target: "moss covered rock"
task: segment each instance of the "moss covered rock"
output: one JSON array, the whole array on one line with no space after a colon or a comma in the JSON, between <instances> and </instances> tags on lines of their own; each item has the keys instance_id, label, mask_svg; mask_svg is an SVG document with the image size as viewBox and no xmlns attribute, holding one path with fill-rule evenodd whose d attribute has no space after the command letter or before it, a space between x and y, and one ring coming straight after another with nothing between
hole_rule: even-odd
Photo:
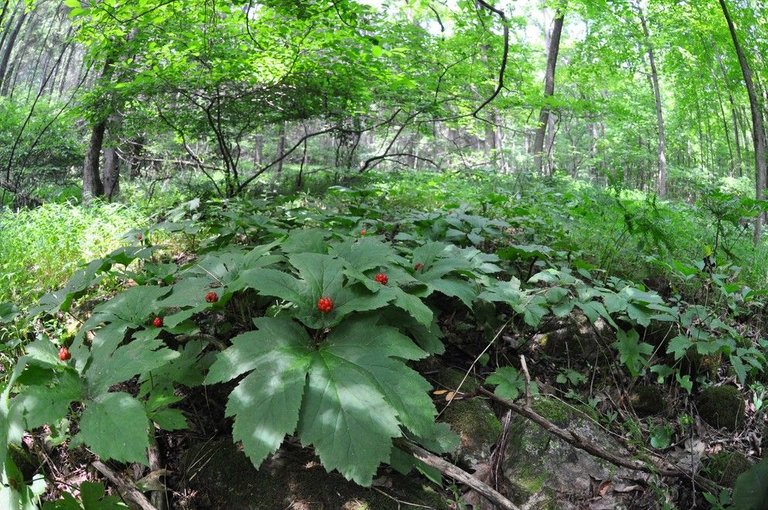
<instances>
[{"instance_id":1,"label":"moss covered rock","mask_svg":"<svg viewBox=\"0 0 768 510\"><path fill-rule=\"evenodd\" d=\"M752 465L748 458L739 452L722 451L704 460L703 464L704 472L707 477L719 484L728 487L733 487L739 475L748 470Z\"/></svg>"},{"instance_id":2,"label":"moss covered rock","mask_svg":"<svg viewBox=\"0 0 768 510\"><path fill-rule=\"evenodd\" d=\"M479 464L489 459L493 447L500 437L502 430L501 423L494 412L486 401L478 398L463 400L454 400L449 403L438 403L438 410L446 409L441 413L440 420L448 424L455 433L459 435L460 445L457 454L459 464L472 471L476 469ZM477 381L472 377L467 377L462 385L465 373L452 369L446 369L439 372L434 379L437 386L449 390L455 390L461 383L461 392L470 392L476 389L478 385Z\"/></svg>"},{"instance_id":3,"label":"moss covered rock","mask_svg":"<svg viewBox=\"0 0 768 510\"><path fill-rule=\"evenodd\" d=\"M570 315L554 321L551 327L533 336L533 347L541 350L547 355L557 359L583 360L594 361L604 346L613 342L615 336L610 327L600 318L593 325L583 313L575 312Z\"/></svg>"},{"instance_id":4,"label":"moss covered rock","mask_svg":"<svg viewBox=\"0 0 768 510\"><path fill-rule=\"evenodd\" d=\"M536 510L579 508L578 501L587 501L592 495L592 480L619 480L623 477L630 478L637 475L626 469L620 469L560 440L529 420L519 416L513 419L503 467L504 478L512 487L510 497L519 506ZM613 452L626 454L619 444L592 421L588 414L556 399L541 396L534 399L532 406L535 411L559 427L568 429ZM621 506L617 499L616 505Z\"/></svg>"},{"instance_id":5,"label":"moss covered rock","mask_svg":"<svg viewBox=\"0 0 768 510\"><path fill-rule=\"evenodd\" d=\"M744 400L736 387L727 385L722 386L713 386L705 388L700 395L698 402L698 411L701 418L710 425L716 428L725 428L731 431L738 429L744 423Z\"/></svg>"},{"instance_id":6,"label":"moss covered rock","mask_svg":"<svg viewBox=\"0 0 768 510\"><path fill-rule=\"evenodd\" d=\"M195 495L189 507L198 509L259 510L318 508L352 510L375 509L394 510L402 507L397 500L405 501L437 509L449 509L449 503L429 483L414 475L406 477L393 473L387 475L391 484L387 483L379 491L359 486L346 480L338 472L327 473L311 450L289 445L285 446L269 459L257 470L243 452L228 438L196 445L183 454L183 471L184 489Z\"/></svg>"},{"instance_id":7,"label":"moss covered rock","mask_svg":"<svg viewBox=\"0 0 768 510\"><path fill-rule=\"evenodd\" d=\"M661 387L653 385L643 385L635 388L631 395L631 401L633 408L639 417L645 417L663 413L667 407L667 397Z\"/></svg>"}]
</instances>

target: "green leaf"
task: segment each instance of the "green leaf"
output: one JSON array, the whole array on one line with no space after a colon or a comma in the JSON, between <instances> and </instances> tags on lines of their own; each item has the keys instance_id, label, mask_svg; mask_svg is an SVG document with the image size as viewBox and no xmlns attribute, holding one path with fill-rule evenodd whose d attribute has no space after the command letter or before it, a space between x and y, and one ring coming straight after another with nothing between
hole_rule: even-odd
<instances>
[{"instance_id":1,"label":"green leaf","mask_svg":"<svg viewBox=\"0 0 768 510\"><path fill-rule=\"evenodd\" d=\"M392 359L387 356L396 356L407 359L418 359L427 355L411 341L393 328L374 325L367 325L361 321L350 327L341 326L328 337L326 348L328 354L336 356L358 367L375 381L380 392L396 411L401 423L418 436L426 436L433 430L436 411L428 393L432 389L430 384L415 371L399 360Z\"/></svg>"},{"instance_id":2,"label":"green leaf","mask_svg":"<svg viewBox=\"0 0 768 510\"><path fill-rule=\"evenodd\" d=\"M737 355L731 355L729 359L741 385L744 385L746 380L747 374L746 368L742 361L741 357Z\"/></svg>"},{"instance_id":3,"label":"green leaf","mask_svg":"<svg viewBox=\"0 0 768 510\"><path fill-rule=\"evenodd\" d=\"M122 501L120 497L107 495L103 483L83 482L80 487L80 492L83 503L83 510L123 510L128 508Z\"/></svg>"},{"instance_id":4,"label":"green leaf","mask_svg":"<svg viewBox=\"0 0 768 510\"><path fill-rule=\"evenodd\" d=\"M653 352L653 345L643 342L639 342L639 334L633 329L626 332L621 329L617 329L617 341L613 344L617 349L620 355L620 361L625 364L633 377L637 377L648 362L648 358Z\"/></svg>"},{"instance_id":5,"label":"green leaf","mask_svg":"<svg viewBox=\"0 0 768 510\"><path fill-rule=\"evenodd\" d=\"M493 393L500 397L511 400L515 400L525 388L525 381L516 368L509 366L496 368L498 369L486 378L486 383L496 386Z\"/></svg>"},{"instance_id":6,"label":"green leaf","mask_svg":"<svg viewBox=\"0 0 768 510\"><path fill-rule=\"evenodd\" d=\"M683 335L679 335L670 340L667 349L667 354L673 354L676 361L682 358L692 346L692 342L687 336Z\"/></svg>"},{"instance_id":7,"label":"green leaf","mask_svg":"<svg viewBox=\"0 0 768 510\"><path fill-rule=\"evenodd\" d=\"M673 429L667 425L657 425L652 428L650 443L653 448L662 449L669 447L672 439Z\"/></svg>"},{"instance_id":8,"label":"green leaf","mask_svg":"<svg viewBox=\"0 0 768 510\"><path fill-rule=\"evenodd\" d=\"M164 408L150 414L149 418L162 429L168 431L181 430L189 428L186 418L180 409Z\"/></svg>"},{"instance_id":9,"label":"green leaf","mask_svg":"<svg viewBox=\"0 0 768 510\"><path fill-rule=\"evenodd\" d=\"M371 270L382 268L393 262L396 258L391 245L382 242L375 238L367 237L356 240L349 240L338 244L332 247L332 253L342 259L347 267L361 273Z\"/></svg>"},{"instance_id":10,"label":"green leaf","mask_svg":"<svg viewBox=\"0 0 768 510\"><path fill-rule=\"evenodd\" d=\"M159 329L146 330L143 338L139 336L140 332L135 333L136 338L127 344L112 351L112 347L116 342L111 341L94 348L92 352L93 360L85 372L85 376L92 394L97 394L105 391L114 384L125 381L139 374L144 374L164 366L181 355L178 352L167 348L163 342L155 337L159 334ZM103 328L99 333L104 332Z\"/></svg>"},{"instance_id":11,"label":"green leaf","mask_svg":"<svg viewBox=\"0 0 768 510\"><path fill-rule=\"evenodd\" d=\"M103 394L88 402L80 420L80 431L74 438L74 444L84 443L97 455L105 459L112 459L123 462L137 462L147 465L147 457L146 450L149 445L149 422L142 404L126 393L117 392Z\"/></svg>"},{"instance_id":12,"label":"green leaf","mask_svg":"<svg viewBox=\"0 0 768 510\"><path fill-rule=\"evenodd\" d=\"M314 357L310 370L310 377L306 389L305 403L302 407L298 430L302 444L313 444L326 470L337 469L344 477L364 486L370 486L379 464L389 459L393 438L401 435L395 410L378 390L377 385L363 370L323 349Z\"/></svg>"},{"instance_id":13,"label":"green leaf","mask_svg":"<svg viewBox=\"0 0 768 510\"><path fill-rule=\"evenodd\" d=\"M301 253L310 253L323 254L327 253L328 248L325 239L328 235L328 231L319 229L296 229L291 232L286 239L281 243L284 252L288 254Z\"/></svg>"},{"instance_id":14,"label":"green leaf","mask_svg":"<svg viewBox=\"0 0 768 510\"><path fill-rule=\"evenodd\" d=\"M170 288L151 286L137 286L129 289L102 304L95 307L92 315L83 327L83 331L90 329L94 326L108 322L125 324L130 327L137 328L143 327L151 316L158 310L158 299L170 292Z\"/></svg>"},{"instance_id":15,"label":"green leaf","mask_svg":"<svg viewBox=\"0 0 768 510\"><path fill-rule=\"evenodd\" d=\"M211 367L205 381L207 385L228 381L248 371L252 370L262 362L262 358L272 355L274 351L297 352L308 350L312 342L305 329L294 321L289 319L261 317L252 320L258 329L239 335L232 340L232 345L217 356L216 360Z\"/></svg>"},{"instance_id":16,"label":"green leaf","mask_svg":"<svg viewBox=\"0 0 768 510\"><path fill-rule=\"evenodd\" d=\"M398 287L394 288L381 289L385 292L390 292L394 294L393 305L405 311L417 321L425 326L431 326L434 314L430 308L419 298L405 292Z\"/></svg>"},{"instance_id":17,"label":"green leaf","mask_svg":"<svg viewBox=\"0 0 768 510\"><path fill-rule=\"evenodd\" d=\"M431 281L430 284L434 289L448 296L457 298L463 302L468 308L472 308L472 301L476 298L478 293L474 285L464 280L453 277L445 278Z\"/></svg>"},{"instance_id":18,"label":"green leaf","mask_svg":"<svg viewBox=\"0 0 768 510\"><path fill-rule=\"evenodd\" d=\"M62 370L45 370L42 379L38 379L35 384L26 386L11 402L11 413L18 416L11 421L20 420L25 423L25 430L30 430L46 424L53 424L67 415L71 402L80 400L83 396L83 384L78 374L70 368Z\"/></svg>"},{"instance_id":19,"label":"green leaf","mask_svg":"<svg viewBox=\"0 0 768 510\"><path fill-rule=\"evenodd\" d=\"M636 322L638 324L646 327L650 325L651 319L653 314L646 306L640 305L636 305L632 303L627 304L626 312L629 318Z\"/></svg>"},{"instance_id":20,"label":"green leaf","mask_svg":"<svg viewBox=\"0 0 768 510\"><path fill-rule=\"evenodd\" d=\"M762 510L768 507L768 486L765 482L768 477L768 458L765 458L738 477L735 484L733 494L733 508L741 510Z\"/></svg>"},{"instance_id":21,"label":"green leaf","mask_svg":"<svg viewBox=\"0 0 768 510\"><path fill-rule=\"evenodd\" d=\"M0 304L0 324L5 323L7 324L12 322L19 314L19 310L13 303L5 302Z\"/></svg>"}]
</instances>

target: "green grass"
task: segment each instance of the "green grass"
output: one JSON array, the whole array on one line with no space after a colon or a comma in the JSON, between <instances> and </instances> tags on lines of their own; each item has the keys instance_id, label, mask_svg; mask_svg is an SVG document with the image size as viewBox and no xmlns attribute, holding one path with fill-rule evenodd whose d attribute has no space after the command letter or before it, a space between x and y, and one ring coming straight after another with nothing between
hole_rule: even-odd
<instances>
[{"instance_id":1,"label":"green grass","mask_svg":"<svg viewBox=\"0 0 768 510\"><path fill-rule=\"evenodd\" d=\"M80 265L105 254L125 243L124 236L130 230L143 227L148 223L147 216L134 207L116 204L97 204L87 208L66 204L47 204L39 208L12 213L8 212L0 215L0 302L11 301L23 306L28 306L44 293L62 286L71 275Z\"/></svg>"}]
</instances>

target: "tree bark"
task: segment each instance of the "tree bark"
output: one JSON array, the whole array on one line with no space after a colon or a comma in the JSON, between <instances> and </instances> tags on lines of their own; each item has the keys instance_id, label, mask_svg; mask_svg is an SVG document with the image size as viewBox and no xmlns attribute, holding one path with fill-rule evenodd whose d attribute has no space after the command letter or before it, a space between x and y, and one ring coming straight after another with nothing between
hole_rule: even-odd
<instances>
[{"instance_id":1,"label":"tree bark","mask_svg":"<svg viewBox=\"0 0 768 510\"><path fill-rule=\"evenodd\" d=\"M104 195L104 187L99 170L101 150L103 145L107 122L106 119L93 126L84 163L83 178L83 203L87 204L94 198L100 197Z\"/></svg>"},{"instance_id":2,"label":"tree bark","mask_svg":"<svg viewBox=\"0 0 768 510\"><path fill-rule=\"evenodd\" d=\"M545 80L544 97L545 101L554 94L555 80L555 74L559 50L561 36L564 23L564 11L558 11L555 18L551 36L549 41L547 63L545 74ZM545 135L551 113L549 107L546 105L541 109L532 150L535 169L542 173L543 170L543 154Z\"/></svg>"},{"instance_id":3,"label":"tree bark","mask_svg":"<svg viewBox=\"0 0 768 510\"><path fill-rule=\"evenodd\" d=\"M755 195L757 200L763 200L768 174L768 148L760 99L756 92L750 67L739 41L735 26L724 0L719 0L734 46L739 62L749 99L752 119L752 134L755 156ZM754 239L755 245L759 242L762 232L762 227L764 220L764 214L760 213L756 219L754 229Z\"/></svg>"}]
</instances>

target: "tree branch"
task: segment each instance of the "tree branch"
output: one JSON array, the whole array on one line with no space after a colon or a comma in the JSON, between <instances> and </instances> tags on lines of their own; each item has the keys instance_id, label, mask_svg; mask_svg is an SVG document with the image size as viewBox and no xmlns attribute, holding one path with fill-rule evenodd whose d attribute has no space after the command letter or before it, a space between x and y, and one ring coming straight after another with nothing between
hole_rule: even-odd
<instances>
[{"instance_id":1,"label":"tree branch","mask_svg":"<svg viewBox=\"0 0 768 510\"><path fill-rule=\"evenodd\" d=\"M414 444L407 441L397 441L396 445L412 454L417 459L431 467L435 468L445 475L469 487L484 497L498 508L506 510L521 510L504 496L486 484L465 471L441 458Z\"/></svg>"},{"instance_id":2,"label":"tree branch","mask_svg":"<svg viewBox=\"0 0 768 510\"><path fill-rule=\"evenodd\" d=\"M142 510L158 510L133 484L125 480L99 460L92 462L92 466L101 473L120 490L124 497L136 505Z\"/></svg>"},{"instance_id":3,"label":"tree branch","mask_svg":"<svg viewBox=\"0 0 768 510\"><path fill-rule=\"evenodd\" d=\"M617 466L647 473L677 478L691 476L683 468L658 461L653 461L651 466L641 461L628 459L608 451L596 445L584 437L570 430L562 429L536 412L527 405L520 405L510 400L502 398L481 387L476 392L510 409L516 413L532 421L551 434L576 448L609 462ZM708 490L719 491L719 487L712 481L700 475L693 475L694 481Z\"/></svg>"},{"instance_id":4,"label":"tree branch","mask_svg":"<svg viewBox=\"0 0 768 510\"><path fill-rule=\"evenodd\" d=\"M499 70L497 85L491 96L490 96L472 112L472 116L476 117L478 113L495 99L501 91L504 85L504 76L507 65L509 53L509 27L505 13L501 10L496 8L489 4L484 0L476 0L477 4L494 13L501 19L503 29L504 45L501 66Z\"/></svg>"}]
</instances>

